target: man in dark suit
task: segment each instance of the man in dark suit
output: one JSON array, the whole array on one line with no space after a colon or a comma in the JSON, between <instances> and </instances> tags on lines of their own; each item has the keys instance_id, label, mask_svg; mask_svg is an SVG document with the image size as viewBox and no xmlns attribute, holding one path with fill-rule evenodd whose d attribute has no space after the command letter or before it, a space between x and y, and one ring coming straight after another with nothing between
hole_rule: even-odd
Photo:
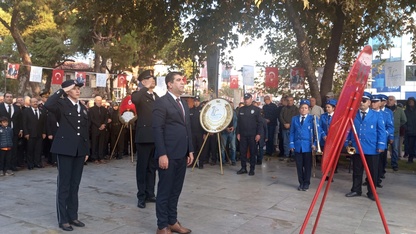
<instances>
[{"instance_id":1,"label":"man in dark suit","mask_svg":"<svg viewBox=\"0 0 416 234\"><path fill-rule=\"evenodd\" d=\"M13 95L9 92L5 92L4 97L4 102L0 104L0 117L4 116L8 118L9 122L8 126L10 126L13 130L13 145L10 159L6 159L11 168L8 169L12 170L16 172L18 163L17 158L18 158L17 151L18 142L18 138L23 136L22 119L22 113L20 109L17 105L12 104L13 99Z\"/></svg>"},{"instance_id":2,"label":"man in dark suit","mask_svg":"<svg viewBox=\"0 0 416 234\"><path fill-rule=\"evenodd\" d=\"M83 228L85 224L78 220L78 192L83 170L84 162L88 159L89 151L89 124L87 108L79 103L80 89L84 84L73 80L68 80L62 83L62 88L52 94L44 105L47 110L55 114L59 127L57 131L51 148L51 152L57 154L58 177L57 182L57 212L59 227L66 231L73 231L72 225Z\"/></svg>"},{"instance_id":3,"label":"man in dark suit","mask_svg":"<svg viewBox=\"0 0 416 234\"><path fill-rule=\"evenodd\" d=\"M183 185L187 166L191 165L193 158L193 148L192 144L190 119L188 106L180 100L180 95L183 93L184 87L183 75L178 72L171 72L166 75L165 82L169 91L165 95L155 101L152 115L153 121L152 125L156 149L155 157L158 161L158 173L159 177L158 188L158 194L156 202L157 230L156 234L162 234L174 232L181 233L189 233L192 231L182 226L177 219L177 207L178 201Z\"/></svg>"},{"instance_id":4,"label":"man in dark suit","mask_svg":"<svg viewBox=\"0 0 416 234\"><path fill-rule=\"evenodd\" d=\"M108 113L106 108L102 106L102 98L99 96L95 96L95 105L89 109L89 116L91 123L91 131L92 153L92 159L96 163L105 163L104 158L104 150L106 141L106 127L109 118Z\"/></svg>"},{"instance_id":5,"label":"man in dark suit","mask_svg":"<svg viewBox=\"0 0 416 234\"><path fill-rule=\"evenodd\" d=\"M154 157L154 153L155 149L152 128L152 111L154 102L159 98L157 94L153 92L155 85L155 79L153 75L153 70L146 70L139 75L138 79L143 86L140 90L133 92L131 100L135 105L137 116L135 140L137 152L136 177L137 186L138 190L137 194L138 202L137 206L140 208L145 208L145 202L155 202L156 200L154 191L155 185L155 175L156 165Z\"/></svg>"},{"instance_id":6,"label":"man in dark suit","mask_svg":"<svg viewBox=\"0 0 416 234\"><path fill-rule=\"evenodd\" d=\"M45 125L46 120L46 116L38 107L38 98L31 98L30 105L32 106L29 108L25 108L23 111L23 128L24 136L27 141L27 162L29 171L35 167L40 168L44 167L41 161L42 141L46 136Z\"/></svg>"}]
</instances>

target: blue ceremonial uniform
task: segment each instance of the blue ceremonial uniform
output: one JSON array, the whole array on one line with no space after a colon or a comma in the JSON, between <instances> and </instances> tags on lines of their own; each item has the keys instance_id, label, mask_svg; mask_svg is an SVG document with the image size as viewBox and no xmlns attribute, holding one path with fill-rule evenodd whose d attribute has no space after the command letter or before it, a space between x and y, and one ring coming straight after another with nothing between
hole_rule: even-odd
<instances>
[{"instance_id":1,"label":"blue ceremonial uniform","mask_svg":"<svg viewBox=\"0 0 416 234\"><path fill-rule=\"evenodd\" d=\"M312 145L316 145L315 133L314 126L314 116L307 114L304 119L302 125L302 117L304 116L298 115L293 117L291 122L289 138L289 148L294 149L299 185L299 190L305 190L309 189L311 173L312 165ZM321 130L318 124L318 134Z\"/></svg>"},{"instance_id":2,"label":"blue ceremonial uniform","mask_svg":"<svg viewBox=\"0 0 416 234\"><path fill-rule=\"evenodd\" d=\"M321 146L324 146L325 142L323 139L324 136L325 138L328 134L331 122L332 122L332 118L334 113L333 112L330 116L327 112L323 114L322 114L319 120L319 124L321 128L321 138L319 138L320 140Z\"/></svg>"},{"instance_id":3,"label":"blue ceremonial uniform","mask_svg":"<svg viewBox=\"0 0 416 234\"><path fill-rule=\"evenodd\" d=\"M376 150L384 150L386 147L386 135L385 124L381 113L367 108L367 111L363 121L361 111L358 111L354 120L354 125L364 153L366 161L368 165L373 182L376 183L378 179L378 170L379 152ZM362 186L363 172L364 168L361 160L356 142L352 132L351 131L347 139L352 142L352 146L357 150L357 154L353 155L353 185L351 191L361 195L362 191ZM367 196L372 199L373 195L369 183L367 186L368 191Z\"/></svg>"},{"instance_id":4,"label":"blue ceremonial uniform","mask_svg":"<svg viewBox=\"0 0 416 234\"><path fill-rule=\"evenodd\" d=\"M378 174L379 174L378 184L382 182L380 178L384 178L385 172L386 174L385 168L387 165L387 157L388 141L394 142L394 128L393 113L390 109L384 108L384 110L380 110L379 112L380 112L383 118L385 124L386 136L386 145L385 149L386 149L384 152L380 153L379 168Z\"/></svg>"}]
</instances>

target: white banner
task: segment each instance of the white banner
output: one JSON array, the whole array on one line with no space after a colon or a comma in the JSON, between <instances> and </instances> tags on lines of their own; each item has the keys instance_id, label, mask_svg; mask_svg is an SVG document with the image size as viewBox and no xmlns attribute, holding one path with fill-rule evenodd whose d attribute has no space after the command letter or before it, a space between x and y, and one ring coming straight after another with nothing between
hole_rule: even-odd
<instances>
[{"instance_id":1,"label":"white banner","mask_svg":"<svg viewBox=\"0 0 416 234\"><path fill-rule=\"evenodd\" d=\"M41 83L42 77L42 72L43 68L42 67L32 66L31 67L30 76L29 80L30 82L34 82Z\"/></svg>"},{"instance_id":2,"label":"white banner","mask_svg":"<svg viewBox=\"0 0 416 234\"><path fill-rule=\"evenodd\" d=\"M97 73L96 76L96 87L106 87L107 75L108 74L102 73Z\"/></svg>"},{"instance_id":3,"label":"white banner","mask_svg":"<svg viewBox=\"0 0 416 234\"><path fill-rule=\"evenodd\" d=\"M245 65L244 64L242 73L243 79L243 85L255 86L254 85L254 66L249 65Z\"/></svg>"},{"instance_id":4,"label":"white banner","mask_svg":"<svg viewBox=\"0 0 416 234\"><path fill-rule=\"evenodd\" d=\"M403 59L402 61L388 62L385 63L385 87L396 87L400 86L405 85L405 67Z\"/></svg>"}]
</instances>

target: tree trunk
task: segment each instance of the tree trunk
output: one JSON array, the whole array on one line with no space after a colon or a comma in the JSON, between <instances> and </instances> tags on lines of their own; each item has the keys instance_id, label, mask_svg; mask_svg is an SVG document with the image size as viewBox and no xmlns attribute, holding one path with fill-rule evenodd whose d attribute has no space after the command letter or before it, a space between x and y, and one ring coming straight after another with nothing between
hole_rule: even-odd
<instances>
[{"instance_id":1,"label":"tree trunk","mask_svg":"<svg viewBox=\"0 0 416 234\"><path fill-rule=\"evenodd\" d=\"M321 105L321 99L314 67L310 56L308 43L307 39L306 34L300 22L299 14L294 10L293 5L294 4L292 0L285 0L285 7L287 12L288 18L292 25L297 41L297 46L300 52L300 60L302 65L305 70L305 74L307 78L309 84L310 92L312 97L316 98L317 102L317 105Z\"/></svg>"},{"instance_id":2,"label":"tree trunk","mask_svg":"<svg viewBox=\"0 0 416 234\"><path fill-rule=\"evenodd\" d=\"M40 92L40 84L33 82L29 82L28 78L30 73L32 62L28 50L19 30L17 24L19 14L18 9L14 9L13 12L9 30L16 44L18 51L23 63L23 69L20 69L21 74L19 74L19 78L18 93L19 95L23 95L27 93L28 86L31 86L32 96L37 96Z\"/></svg>"},{"instance_id":3,"label":"tree trunk","mask_svg":"<svg viewBox=\"0 0 416 234\"><path fill-rule=\"evenodd\" d=\"M321 82L321 99L324 104L325 100L326 102L325 95L332 90L333 80L333 76L336 62L338 61L339 52L339 48L341 43L342 38L342 34L345 20L345 14L343 13L341 4L336 4L336 10L335 14L337 18L334 23L333 27L331 31L331 38L330 43L326 51L326 58L325 65Z\"/></svg>"}]
</instances>

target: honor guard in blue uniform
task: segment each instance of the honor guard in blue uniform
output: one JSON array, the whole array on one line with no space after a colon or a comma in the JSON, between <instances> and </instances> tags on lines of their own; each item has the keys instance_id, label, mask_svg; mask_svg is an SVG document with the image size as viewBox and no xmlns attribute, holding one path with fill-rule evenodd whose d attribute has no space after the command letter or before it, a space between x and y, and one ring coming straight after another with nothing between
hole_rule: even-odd
<instances>
[{"instance_id":1,"label":"honor guard in blue uniform","mask_svg":"<svg viewBox=\"0 0 416 234\"><path fill-rule=\"evenodd\" d=\"M319 120L319 124L321 128L322 132L321 130L320 146L323 150L325 146L326 139L329 131L330 125L332 121L335 109L337 104L337 100L335 99L328 99L325 106L326 113L322 114ZM337 173L338 163L335 169L335 173ZM328 180L328 175L327 178Z\"/></svg>"},{"instance_id":2,"label":"honor guard in blue uniform","mask_svg":"<svg viewBox=\"0 0 416 234\"><path fill-rule=\"evenodd\" d=\"M386 135L385 124L381 113L370 109L370 100L372 96L369 92L364 92L359 109L354 119L354 124L369 170L375 187L378 177L378 170L379 154L385 150L386 146ZM356 149L356 154L352 155L353 165L353 185L350 192L345 195L349 197L361 196L362 190L362 183L364 167L363 166L355 138L351 130L347 139L346 146L351 142L353 147ZM374 196L368 182L367 189L367 195L369 199L374 200Z\"/></svg>"},{"instance_id":3,"label":"honor guard in blue uniform","mask_svg":"<svg viewBox=\"0 0 416 234\"><path fill-rule=\"evenodd\" d=\"M386 150L380 154L379 169L379 183L381 183L381 179L384 179L385 177L386 170L385 169L387 165L387 156L388 144L393 144L394 140L394 117L393 113L390 109L386 108L385 107L388 99L387 95L381 94L378 95L378 96L380 100L380 110L383 115L385 123L387 138Z\"/></svg>"},{"instance_id":4,"label":"honor guard in blue uniform","mask_svg":"<svg viewBox=\"0 0 416 234\"><path fill-rule=\"evenodd\" d=\"M291 121L289 139L289 145L290 151L294 154L296 165L299 184L298 191L308 191L310 184L311 173L312 167L312 153L316 148L316 137L314 121L314 116L309 114L309 108L310 104L309 100L301 100L299 108L299 115L294 116ZM318 129L318 133L321 132L320 127L316 126Z\"/></svg>"},{"instance_id":5,"label":"honor guard in blue uniform","mask_svg":"<svg viewBox=\"0 0 416 234\"><path fill-rule=\"evenodd\" d=\"M258 143L262 134L262 124L260 116L260 109L252 104L252 95L247 92L244 96L244 106L240 107L237 114L237 138L240 143L240 149L241 169L236 174L243 174L247 173L247 151L249 148L250 154L250 168L249 175L252 176L255 174L255 169L257 153L257 141Z\"/></svg>"},{"instance_id":6,"label":"honor guard in blue uniform","mask_svg":"<svg viewBox=\"0 0 416 234\"><path fill-rule=\"evenodd\" d=\"M79 102L80 89L83 85L82 80L68 80L62 83L62 88L51 95L44 105L47 110L54 113L59 124L56 134L51 147L51 153L57 154L57 166L58 170L57 187L57 212L59 227L66 231L73 231L72 225L83 228L85 224L78 220L78 192L83 170L84 163L88 158L90 148L89 139L89 122L87 108Z\"/></svg>"}]
</instances>

